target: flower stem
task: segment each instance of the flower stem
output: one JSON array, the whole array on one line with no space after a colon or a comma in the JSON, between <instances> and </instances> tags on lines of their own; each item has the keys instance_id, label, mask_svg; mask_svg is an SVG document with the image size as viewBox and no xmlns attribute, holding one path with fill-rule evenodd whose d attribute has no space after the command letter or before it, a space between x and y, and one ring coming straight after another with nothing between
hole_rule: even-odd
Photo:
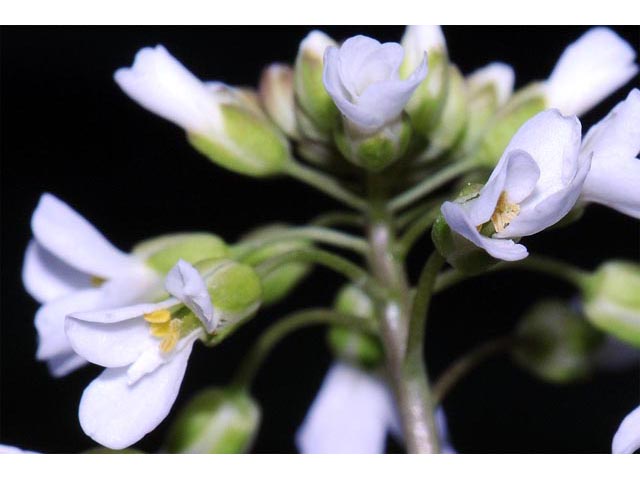
<instances>
[{"instance_id":1,"label":"flower stem","mask_svg":"<svg viewBox=\"0 0 640 480\"><path fill-rule=\"evenodd\" d=\"M433 175L426 178L411 188L398 195L389 202L389 208L393 211L398 211L437 189L458 176L471 170L477 167L476 163L468 161L463 161L449 165Z\"/></svg>"},{"instance_id":2,"label":"flower stem","mask_svg":"<svg viewBox=\"0 0 640 480\"><path fill-rule=\"evenodd\" d=\"M375 333L375 326L370 319L356 316L343 314L329 309L308 309L291 314L279 320L273 324L262 334L242 361L235 374L231 384L232 388L243 389L248 389L265 359L277 344L289 334L299 329L322 324L346 326L350 328L368 332Z\"/></svg>"},{"instance_id":3,"label":"flower stem","mask_svg":"<svg viewBox=\"0 0 640 480\"><path fill-rule=\"evenodd\" d=\"M327 228L316 226L291 228L267 234L257 240L250 240L242 243L235 252L236 258L240 260L254 251L262 248L270 244L290 240L308 240L343 248L363 254L368 253L368 245L366 241L353 235L348 234Z\"/></svg>"},{"instance_id":4,"label":"flower stem","mask_svg":"<svg viewBox=\"0 0 640 480\"><path fill-rule=\"evenodd\" d=\"M421 237L423 233L431 227L438 216L440 211L440 205L433 207L410 225L399 240L399 255L404 258L409 252L416 241Z\"/></svg>"},{"instance_id":5,"label":"flower stem","mask_svg":"<svg viewBox=\"0 0 640 480\"><path fill-rule=\"evenodd\" d=\"M332 211L319 215L311 220L310 224L315 226L324 227L331 227L337 225L360 227L364 227L364 222L362 216L356 213L336 211Z\"/></svg>"},{"instance_id":6,"label":"flower stem","mask_svg":"<svg viewBox=\"0 0 640 480\"><path fill-rule=\"evenodd\" d=\"M487 342L480 345L461 357L448 367L435 384L433 390L433 397L434 405L440 404L455 385L466 375L484 361L494 355L508 350L513 344L513 337L509 336L504 336Z\"/></svg>"},{"instance_id":7,"label":"flower stem","mask_svg":"<svg viewBox=\"0 0 640 480\"><path fill-rule=\"evenodd\" d=\"M296 162L290 162L286 172L292 177L315 188L333 198L359 211L364 211L366 207L364 200L346 188L333 178L321 172Z\"/></svg>"}]
</instances>

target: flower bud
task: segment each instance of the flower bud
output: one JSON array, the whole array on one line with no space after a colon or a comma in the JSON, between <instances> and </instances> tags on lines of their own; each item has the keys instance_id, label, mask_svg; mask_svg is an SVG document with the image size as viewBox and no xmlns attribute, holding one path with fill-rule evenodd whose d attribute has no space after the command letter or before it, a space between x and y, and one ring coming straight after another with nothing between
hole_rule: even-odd
<instances>
[{"instance_id":1,"label":"flower bud","mask_svg":"<svg viewBox=\"0 0 640 480\"><path fill-rule=\"evenodd\" d=\"M479 164L491 169L495 166L512 138L524 123L547 107L539 84L532 84L516 93L496 114L490 125L485 128L482 136L482 140L475 149L474 160Z\"/></svg>"},{"instance_id":2,"label":"flower bud","mask_svg":"<svg viewBox=\"0 0 640 480\"><path fill-rule=\"evenodd\" d=\"M426 78L416 89L406 107L416 134L424 137L435 128L442 113L447 96L449 68L445 39L439 26L410 25L406 29L401 41L405 54L404 60L400 68L400 74L402 78L407 78L422 62L425 52L428 52L428 72Z\"/></svg>"},{"instance_id":3,"label":"flower bud","mask_svg":"<svg viewBox=\"0 0 640 480\"><path fill-rule=\"evenodd\" d=\"M292 138L298 138L298 132L296 123L294 94L293 85L293 72L292 68L284 64L272 64L265 69L262 74L259 86L260 98L265 109L270 117L285 134Z\"/></svg>"},{"instance_id":4,"label":"flower bud","mask_svg":"<svg viewBox=\"0 0 640 480\"><path fill-rule=\"evenodd\" d=\"M166 449L169 453L216 454L244 453L249 450L257 432L261 417L259 405L245 392L218 388L211 388L198 393L181 411L170 429Z\"/></svg>"},{"instance_id":5,"label":"flower bud","mask_svg":"<svg viewBox=\"0 0 640 480\"><path fill-rule=\"evenodd\" d=\"M522 367L544 380L555 383L564 383L585 378L591 373L595 365L595 356L603 340L603 335L591 326L578 314L562 301L547 300L536 304L521 320L516 331L516 343L512 350L513 359Z\"/></svg>"},{"instance_id":6,"label":"flower bud","mask_svg":"<svg viewBox=\"0 0 640 480\"><path fill-rule=\"evenodd\" d=\"M253 315L260 305L262 297L262 289L260 279L256 272L250 266L229 260L206 260L195 265L197 269L205 280L208 292L212 303L222 319L228 323L237 323Z\"/></svg>"},{"instance_id":7,"label":"flower bud","mask_svg":"<svg viewBox=\"0 0 640 480\"><path fill-rule=\"evenodd\" d=\"M443 215L439 214L434 223L431 234L434 245L438 251L447 261L450 265L466 274L476 274L484 271L497 263L497 260L491 256L484 250L451 229L447 223ZM457 202L463 203L477 197L482 187L480 184L468 183L461 191L458 196ZM495 232L481 231L485 236ZM484 228L490 228L492 223L488 223Z\"/></svg>"},{"instance_id":8,"label":"flower bud","mask_svg":"<svg viewBox=\"0 0 640 480\"><path fill-rule=\"evenodd\" d=\"M617 260L606 262L595 271L585 283L583 290L583 304L584 312L588 320L597 327L628 343L640 348L640 264L628 261Z\"/></svg>"},{"instance_id":9,"label":"flower bud","mask_svg":"<svg viewBox=\"0 0 640 480\"><path fill-rule=\"evenodd\" d=\"M262 304L269 305L277 302L285 297L301 282L311 269L311 265L304 262L289 262L274 269L262 277ZM255 266L269 259L292 251L311 246L309 241L295 239L297 240L286 240L274 242L253 251L247 256L243 258L243 262L251 266ZM244 237L238 248L242 248L243 242L249 242L259 240L284 230L285 226L277 225L271 225L254 230Z\"/></svg>"},{"instance_id":10,"label":"flower bud","mask_svg":"<svg viewBox=\"0 0 640 480\"><path fill-rule=\"evenodd\" d=\"M448 65L448 85L447 94L441 114L434 129L428 134L429 147L425 155L426 158L433 158L452 148L461 140L467 121L467 94L464 79L458 68L453 65Z\"/></svg>"},{"instance_id":11,"label":"flower bud","mask_svg":"<svg viewBox=\"0 0 640 480\"><path fill-rule=\"evenodd\" d=\"M373 172L381 171L399 158L406 152L412 133L411 124L407 115L403 114L398 120L385 126L371 135L365 134L353 129L345 121L344 128L336 130L335 137L336 144L341 153L349 160L356 165Z\"/></svg>"},{"instance_id":12,"label":"flower bud","mask_svg":"<svg viewBox=\"0 0 640 480\"><path fill-rule=\"evenodd\" d=\"M366 369L375 368L380 364L384 357L384 352L379 339L374 336L350 329L346 327L331 327L327 333L327 341L334 355L338 358ZM334 302L335 309L342 313L367 318L373 318L374 312L373 302L362 290L354 285L347 285L340 290Z\"/></svg>"},{"instance_id":13,"label":"flower bud","mask_svg":"<svg viewBox=\"0 0 640 480\"><path fill-rule=\"evenodd\" d=\"M133 250L133 254L145 260L147 264L162 274L168 273L177 262L181 259L193 264L206 259L221 259L228 255L229 249L225 242L218 236L207 233L180 233L163 235L137 244Z\"/></svg>"},{"instance_id":14,"label":"flower bud","mask_svg":"<svg viewBox=\"0 0 640 480\"><path fill-rule=\"evenodd\" d=\"M330 137L331 132L339 117L337 108L325 88L323 82L323 59L325 50L331 46L336 46L336 42L322 32L315 30L307 35L300 44L294 68L294 90L297 103L300 107L300 121L302 125L306 124L307 128L302 128L303 132L312 131L312 138L319 136L326 139Z\"/></svg>"}]
</instances>

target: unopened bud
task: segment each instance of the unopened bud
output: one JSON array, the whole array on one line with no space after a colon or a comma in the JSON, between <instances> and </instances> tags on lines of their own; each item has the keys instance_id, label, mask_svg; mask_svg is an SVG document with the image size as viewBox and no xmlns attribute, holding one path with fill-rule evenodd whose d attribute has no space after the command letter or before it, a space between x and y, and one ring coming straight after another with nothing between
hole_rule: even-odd
<instances>
[{"instance_id":1,"label":"unopened bud","mask_svg":"<svg viewBox=\"0 0 640 480\"><path fill-rule=\"evenodd\" d=\"M296 123L294 94L293 85L293 72L292 68L284 64L272 64L263 71L259 87L260 97L265 109L271 118L286 135L293 138L298 138L298 132Z\"/></svg>"}]
</instances>

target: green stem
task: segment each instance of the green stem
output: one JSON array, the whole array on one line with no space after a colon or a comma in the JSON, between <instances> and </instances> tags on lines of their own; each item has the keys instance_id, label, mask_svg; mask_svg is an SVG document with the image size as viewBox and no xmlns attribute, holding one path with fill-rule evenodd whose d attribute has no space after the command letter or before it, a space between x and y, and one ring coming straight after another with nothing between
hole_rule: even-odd
<instances>
[{"instance_id":1,"label":"green stem","mask_svg":"<svg viewBox=\"0 0 640 480\"><path fill-rule=\"evenodd\" d=\"M431 227L438 216L440 211L440 205L433 207L410 225L398 242L399 255L403 258L407 255L416 241L421 237L423 233Z\"/></svg>"},{"instance_id":2,"label":"green stem","mask_svg":"<svg viewBox=\"0 0 640 480\"><path fill-rule=\"evenodd\" d=\"M433 398L435 406L440 404L455 385L471 371L478 366L484 361L492 356L507 350L513 345L513 338L510 336L505 336L486 342L475 348L457 360L450 366L445 371L439 378L435 384L433 390Z\"/></svg>"},{"instance_id":3,"label":"green stem","mask_svg":"<svg viewBox=\"0 0 640 480\"><path fill-rule=\"evenodd\" d=\"M315 226L324 227L331 227L337 225L360 227L364 226L364 221L361 215L355 213L335 211L336 212L329 212L319 215L311 220L310 224Z\"/></svg>"},{"instance_id":4,"label":"green stem","mask_svg":"<svg viewBox=\"0 0 640 480\"><path fill-rule=\"evenodd\" d=\"M395 223L396 228L401 230L405 228L413 222L430 211L436 206L440 206L448 198L444 196L440 196L431 199L408 210L397 216Z\"/></svg>"},{"instance_id":5,"label":"green stem","mask_svg":"<svg viewBox=\"0 0 640 480\"><path fill-rule=\"evenodd\" d=\"M375 333L375 328L370 319L349 315L326 309L310 309L291 314L283 318L272 325L262 334L242 361L235 374L231 384L236 389L248 389L265 359L277 344L286 336L299 329L322 324L346 326L350 328L368 332Z\"/></svg>"},{"instance_id":6,"label":"green stem","mask_svg":"<svg viewBox=\"0 0 640 480\"><path fill-rule=\"evenodd\" d=\"M262 248L270 244L290 240L308 240L326 244L351 250L363 254L368 253L368 245L366 241L353 235L322 227L314 226L304 227L285 229L265 235L259 239L243 242L238 248L236 252L236 259L240 260L249 255L254 251Z\"/></svg>"},{"instance_id":7,"label":"green stem","mask_svg":"<svg viewBox=\"0 0 640 480\"><path fill-rule=\"evenodd\" d=\"M363 199L347 189L333 178L321 172L296 162L290 162L286 171L290 176L319 190L331 197L357 210L362 211L366 210L366 204Z\"/></svg>"},{"instance_id":8,"label":"green stem","mask_svg":"<svg viewBox=\"0 0 640 480\"><path fill-rule=\"evenodd\" d=\"M411 188L398 195L389 202L389 207L393 212L401 209L430 193L462 174L467 172L477 167L477 164L469 161L463 161L449 165L433 175L427 177L422 181Z\"/></svg>"}]
</instances>

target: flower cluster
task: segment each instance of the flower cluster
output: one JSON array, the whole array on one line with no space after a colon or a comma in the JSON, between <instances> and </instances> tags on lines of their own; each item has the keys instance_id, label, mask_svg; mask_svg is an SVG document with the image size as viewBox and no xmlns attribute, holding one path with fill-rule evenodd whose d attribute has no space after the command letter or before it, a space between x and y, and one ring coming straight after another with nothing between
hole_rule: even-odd
<instances>
[{"instance_id":1,"label":"flower cluster","mask_svg":"<svg viewBox=\"0 0 640 480\"><path fill-rule=\"evenodd\" d=\"M88 221L55 196L44 193L32 216L33 239L27 247L23 270L24 287L41 305L36 314L37 359L45 361L56 378L92 362L105 370L87 386L80 401L79 420L85 433L104 447L121 450L134 444L166 418L176 400L195 342L214 348L262 308L285 298L316 264L331 268L350 282L339 292L333 308L298 311L270 327L242 361L230 386L204 389L180 414L163 449L174 452L240 452L249 449L262 413L249 393L252 378L268 350L285 334L303 326L327 323L329 347L336 358L294 439L300 452L384 453L388 433L413 452L453 452L440 402L458 369L433 386L428 383L422 352L425 319L431 296L453 282L488 272L501 261L504 268L530 255L519 239L571 223L592 202L640 220L640 90L635 89L584 135L579 117L636 76L635 51L608 28L592 28L564 51L548 79L514 90L515 73L510 66L496 61L465 76L449 58L443 30L435 26L409 26L400 43L382 43L359 34L340 43L316 30L302 40L294 65L272 64L264 70L257 90L201 81L160 45L138 51L132 66L115 71L115 83L139 105L185 130L189 144L217 165L250 177L288 175L320 190L354 210L348 213L329 214L304 227L272 226L255 230L231 246L214 234L187 232L146 240L127 253L116 248ZM604 262L593 274L536 259L528 266L568 279L580 292L573 309L562 301L541 303L524 318L508 346L516 362L546 381L563 382L588 374L612 337L640 348L640 266L632 262ZM430 229L435 247L416 286L412 288L403 263L415 239ZM631 452L640 447L638 408L624 420L612 443L614 452ZM363 266L321 247L321 243L362 256ZM367 228L363 236L331 228L340 223ZM449 185L447 196L428 196ZM453 268L438 275L446 261Z\"/></svg>"}]
</instances>

